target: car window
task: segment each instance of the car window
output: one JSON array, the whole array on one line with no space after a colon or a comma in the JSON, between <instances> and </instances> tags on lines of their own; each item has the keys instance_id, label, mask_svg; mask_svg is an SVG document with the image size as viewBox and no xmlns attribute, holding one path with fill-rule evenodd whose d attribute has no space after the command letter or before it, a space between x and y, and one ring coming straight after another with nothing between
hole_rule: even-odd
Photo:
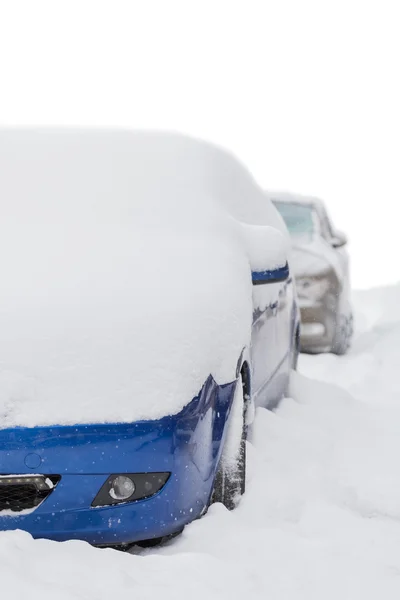
<instances>
[{"instance_id":1,"label":"car window","mask_svg":"<svg viewBox=\"0 0 400 600\"><path fill-rule=\"evenodd\" d=\"M288 229L291 235L312 235L315 230L315 216L313 206L304 204L274 201L275 206L283 218Z\"/></svg>"}]
</instances>

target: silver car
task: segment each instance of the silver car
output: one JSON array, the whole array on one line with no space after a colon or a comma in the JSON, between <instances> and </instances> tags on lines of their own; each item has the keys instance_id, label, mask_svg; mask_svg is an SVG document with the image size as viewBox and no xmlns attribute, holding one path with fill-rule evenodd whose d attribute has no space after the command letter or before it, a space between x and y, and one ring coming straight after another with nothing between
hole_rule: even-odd
<instances>
[{"instance_id":1,"label":"silver car","mask_svg":"<svg viewBox=\"0 0 400 600\"><path fill-rule=\"evenodd\" d=\"M353 331L353 321L350 298L349 261L346 246L347 241L346 236L334 227L323 202L317 198L281 193L268 193L283 218L289 231L292 241L292 249L291 265L295 276L301 316L300 343L302 351L311 353L330 352L341 355L345 353L349 347Z\"/></svg>"}]
</instances>

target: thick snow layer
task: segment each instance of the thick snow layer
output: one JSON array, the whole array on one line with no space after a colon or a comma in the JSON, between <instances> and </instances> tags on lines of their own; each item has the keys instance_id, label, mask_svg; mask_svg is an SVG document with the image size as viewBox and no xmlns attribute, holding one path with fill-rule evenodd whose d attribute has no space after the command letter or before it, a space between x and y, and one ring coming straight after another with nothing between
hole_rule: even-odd
<instances>
[{"instance_id":1,"label":"thick snow layer","mask_svg":"<svg viewBox=\"0 0 400 600\"><path fill-rule=\"evenodd\" d=\"M278 214L244 168L230 154L201 142L173 134L54 130L4 130L0 132L0 426L132 421L176 413L197 394L210 373L220 384L234 380L237 361L242 349L249 344L252 312L251 270L274 268L285 263L285 241L276 230L259 232L260 225L272 225Z\"/></svg>"},{"instance_id":2,"label":"thick snow layer","mask_svg":"<svg viewBox=\"0 0 400 600\"><path fill-rule=\"evenodd\" d=\"M59 598L63 600L103 600L130 595L142 598L191 599L234 600L246 597L256 600L336 600L340 599L359 600L398 600L400 593L400 488L398 460L400 453L400 414L397 359L400 340L398 306L400 287L355 294L357 332L353 348L348 356L300 356L300 373L292 379L291 394L274 414L258 408L251 441L248 445L249 475L246 495L236 511L228 512L220 505L213 506L206 516L185 529L184 534L162 548L145 551L133 550L132 555L95 549L81 542L57 543L34 541L24 532L0 533L0 576L3 592L18 600L29 597L33 600Z\"/></svg>"}]
</instances>

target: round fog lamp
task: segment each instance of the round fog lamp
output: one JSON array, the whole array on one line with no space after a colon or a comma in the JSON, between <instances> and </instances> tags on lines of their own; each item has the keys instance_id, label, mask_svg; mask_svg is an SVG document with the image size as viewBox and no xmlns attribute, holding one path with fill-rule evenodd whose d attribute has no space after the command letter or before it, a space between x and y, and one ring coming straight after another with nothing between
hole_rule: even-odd
<instances>
[{"instance_id":1,"label":"round fog lamp","mask_svg":"<svg viewBox=\"0 0 400 600\"><path fill-rule=\"evenodd\" d=\"M109 493L112 498L118 500L125 500L131 497L135 490L135 485L132 479L126 476L119 475L112 481L112 485Z\"/></svg>"}]
</instances>

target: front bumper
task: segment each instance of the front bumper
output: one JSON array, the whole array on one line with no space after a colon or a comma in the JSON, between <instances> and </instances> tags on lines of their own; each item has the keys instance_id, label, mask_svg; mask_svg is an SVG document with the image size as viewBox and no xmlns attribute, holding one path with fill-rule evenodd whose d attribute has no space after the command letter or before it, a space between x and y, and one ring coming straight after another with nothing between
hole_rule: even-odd
<instances>
[{"instance_id":1,"label":"front bumper","mask_svg":"<svg viewBox=\"0 0 400 600\"><path fill-rule=\"evenodd\" d=\"M84 540L96 545L117 545L170 535L201 514L207 500L207 493L199 493L197 498L191 494L182 495L182 484L177 475L171 477L164 487L156 496L143 500L119 505L94 508L90 507L91 501L105 480L104 475L66 475L53 493L41 506L31 513L25 515L0 517L0 529L5 530L23 529L31 533L34 538L47 538L58 541L75 539Z\"/></svg>"},{"instance_id":2,"label":"front bumper","mask_svg":"<svg viewBox=\"0 0 400 600\"><path fill-rule=\"evenodd\" d=\"M302 352L314 353L331 351L334 339L336 324L336 318L335 311L330 307L330 303L322 301L321 302L309 303L303 301L300 304L301 323L300 328L300 347Z\"/></svg>"},{"instance_id":3,"label":"front bumper","mask_svg":"<svg viewBox=\"0 0 400 600\"><path fill-rule=\"evenodd\" d=\"M203 513L208 504L224 438L225 424L233 397L236 382L219 387L210 376L199 395L181 413L155 421L143 421L130 424L102 425L90 425L5 429L0 431L0 475L27 474L60 475L61 479L52 492L39 506L29 513L0 513L0 530L24 529L37 538L46 538L59 541L74 539L84 540L96 545L117 545L166 536L176 532ZM109 476L116 473L152 473L171 472L169 479L159 492L149 498L112 506L92 507L92 502Z\"/></svg>"}]
</instances>

